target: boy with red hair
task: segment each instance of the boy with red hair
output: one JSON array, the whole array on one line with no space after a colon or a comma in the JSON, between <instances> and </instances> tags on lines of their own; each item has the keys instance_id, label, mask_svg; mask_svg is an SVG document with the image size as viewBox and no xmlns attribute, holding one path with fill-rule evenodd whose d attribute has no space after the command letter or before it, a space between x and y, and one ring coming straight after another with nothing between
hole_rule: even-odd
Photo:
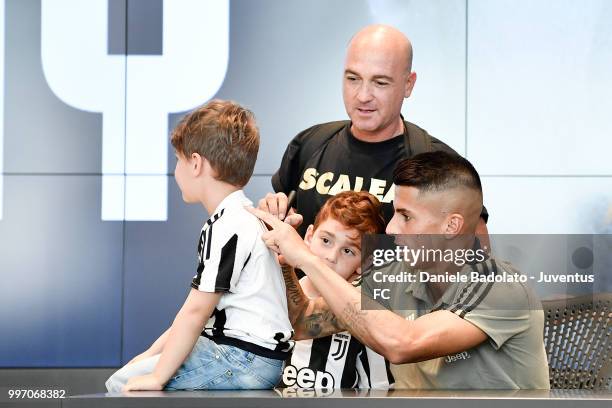
<instances>
[{"instance_id":1,"label":"boy with red hair","mask_svg":"<svg viewBox=\"0 0 612 408\"><path fill-rule=\"evenodd\" d=\"M346 331L326 337L297 341L293 354L284 369L282 379L282 386L300 388L388 388L393 382L393 378L388 369L388 365L383 357L361 344ZM384 233L385 225L380 203L371 193L347 191L338 194L328 200L317 214L313 225L308 226L304 240L314 254L321 258L339 275L349 282L354 282L360 277L361 249L361 239L364 234L377 234ZM311 300L321 297L307 276L298 281L291 267L285 266L283 272L286 284L290 319L295 328L303 325L298 323L318 305ZM303 304L306 298L311 299L310 305L305 309ZM309 333L305 337L316 337L316 333ZM300 338L301 333L297 332L295 337ZM316 332L316 326L309 329ZM307 313L299 312L306 309Z\"/></svg>"}]
</instances>

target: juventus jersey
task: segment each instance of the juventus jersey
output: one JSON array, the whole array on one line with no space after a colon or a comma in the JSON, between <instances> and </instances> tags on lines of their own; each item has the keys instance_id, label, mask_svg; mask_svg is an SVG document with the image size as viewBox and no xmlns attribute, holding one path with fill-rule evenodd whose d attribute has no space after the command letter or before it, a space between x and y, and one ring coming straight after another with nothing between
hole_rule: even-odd
<instances>
[{"instance_id":1,"label":"juventus jersey","mask_svg":"<svg viewBox=\"0 0 612 408\"><path fill-rule=\"evenodd\" d=\"M290 339L293 333L288 314L284 281L276 258L262 241L261 234L266 231L262 222L243 207L252 204L240 190L227 196L220 204L202 228L198 244L198 262L197 273L192 280L191 287L202 292L223 292L219 302L201 334L220 344L229 344L265 357L280 359L286 359L295 342Z\"/></svg>"},{"instance_id":2,"label":"juventus jersey","mask_svg":"<svg viewBox=\"0 0 612 408\"><path fill-rule=\"evenodd\" d=\"M363 345L348 332L344 332L317 339L297 341L291 358L287 363L284 369L280 386L298 388L388 388L393 384L394 380L389 368L389 363L380 355Z\"/></svg>"}]
</instances>

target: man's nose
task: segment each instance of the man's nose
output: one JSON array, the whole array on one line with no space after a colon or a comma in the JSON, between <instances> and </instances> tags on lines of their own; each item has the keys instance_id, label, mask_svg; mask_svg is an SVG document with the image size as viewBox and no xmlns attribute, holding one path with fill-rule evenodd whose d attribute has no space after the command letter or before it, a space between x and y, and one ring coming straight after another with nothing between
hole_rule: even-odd
<instances>
[{"instance_id":1,"label":"man's nose","mask_svg":"<svg viewBox=\"0 0 612 408\"><path fill-rule=\"evenodd\" d=\"M397 234L399 233L396 226L396 217L394 216L389 222L386 227L385 232L387 234Z\"/></svg>"},{"instance_id":2,"label":"man's nose","mask_svg":"<svg viewBox=\"0 0 612 408\"><path fill-rule=\"evenodd\" d=\"M358 101L363 102L367 102L371 100L372 98L372 93L370 88L368 84L364 81L363 81L357 92L357 97Z\"/></svg>"}]
</instances>

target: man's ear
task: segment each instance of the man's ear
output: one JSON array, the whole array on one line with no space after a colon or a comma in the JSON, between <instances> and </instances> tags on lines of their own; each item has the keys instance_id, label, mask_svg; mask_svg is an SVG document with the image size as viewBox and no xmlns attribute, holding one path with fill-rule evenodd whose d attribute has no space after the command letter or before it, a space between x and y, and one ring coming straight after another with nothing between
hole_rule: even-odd
<instances>
[{"instance_id":1,"label":"man's ear","mask_svg":"<svg viewBox=\"0 0 612 408\"><path fill-rule=\"evenodd\" d=\"M457 235L461 233L465 222L463 215L456 213L452 213L447 216L443 229L444 235L448 238L453 238Z\"/></svg>"},{"instance_id":2,"label":"man's ear","mask_svg":"<svg viewBox=\"0 0 612 408\"><path fill-rule=\"evenodd\" d=\"M307 229L306 233L304 237L304 241L308 247L310 247L314 233L314 227L311 223Z\"/></svg>"},{"instance_id":3,"label":"man's ear","mask_svg":"<svg viewBox=\"0 0 612 408\"><path fill-rule=\"evenodd\" d=\"M405 96L403 97L408 98L411 94L413 89L416 82L417 76L416 72L411 72L408 76L405 85Z\"/></svg>"}]
</instances>

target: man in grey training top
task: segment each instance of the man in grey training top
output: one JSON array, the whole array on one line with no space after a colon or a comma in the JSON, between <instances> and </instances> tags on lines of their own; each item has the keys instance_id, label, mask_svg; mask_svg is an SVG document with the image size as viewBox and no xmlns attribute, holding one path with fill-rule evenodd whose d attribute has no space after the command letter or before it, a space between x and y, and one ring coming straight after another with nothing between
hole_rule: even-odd
<instances>
[{"instance_id":1,"label":"man in grey training top","mask_svg":"<svg viewBox=\"0 0 612 408\"><path fill-rule=\"evenodd\" d=\"M284 256L286 262L303 270L322 297L305 302L298 299L305 306L293 324L296 340L327 335L346 330L390 361L397 388L532 389L549 389L548 367L543 338L544 315L539 301L526 283L503 281L481 282L477 281L425 283L417 281L398 287L403 310L395 312L382 308L362 308L362 293L332 272L328 265L310 252L292 226L294 215L285 223L266 211L251 209L255 214L273 228L261 237L269 247ZM438 151L420 154L400 162L394 172L393 181L396 186L393 217L387 227L387 234L414 234L395 239L412 239L416 233L423 237L441 237L442 248L473 248L474 237L482 206L482 189L478 173L468 161L456 155ZM478 262L458 268L456 273L467 274L474 270L479 277L519 273L512 266L487 255ZM371 302L372 292L368 285L371 280L366 276L363 284L364 304ZM401 269L403 265L395 261L387 267ZM289 302L295 299L296 293L288 293Z\"/></svg>"}]
</instances>

